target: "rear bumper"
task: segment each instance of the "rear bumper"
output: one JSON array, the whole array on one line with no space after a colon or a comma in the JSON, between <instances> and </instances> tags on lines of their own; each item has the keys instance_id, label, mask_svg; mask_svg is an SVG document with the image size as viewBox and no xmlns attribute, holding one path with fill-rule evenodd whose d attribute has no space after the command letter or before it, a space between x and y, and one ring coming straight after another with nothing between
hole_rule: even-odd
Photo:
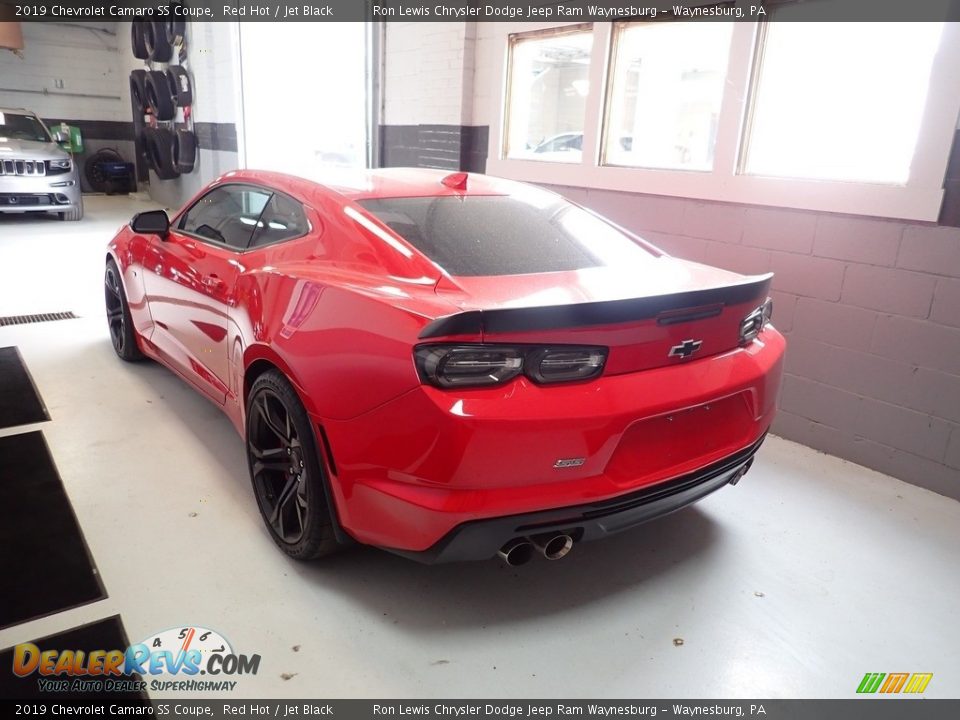
<instances>
[{"instance_id":1,"label":"rear bumper","mask_svg":"<svg viewBox=\"0 0 960 720\"><path fill-rule=\"evenodd\" d=\"M383 548L400 555L427 564L491 559L510 540L538 535L562 533L570 535L576 543L598 539L635 527L650 520L672 513L696 502L713 492L740 479L749 468L765 436L751 446L709 467L665 483L606 501L532 513L468 522L455 528L432 547L420 552Z\"/></svg>"},{"instance_id":2,"label":"rear bumper","mask_svg":"<svg viewBox=\"0 0 960 720\"><path fill-rule=\"evenodd\" d=\"M449 392L422 385L360 417L339 421L315 418L329 442L332 494L342 528L360 543L414 553L433 551L458 528L471 527L474 522L501 522L512 533L510 518L620 502L636 493L655 492L680 478L696 477L757 444L773 422L785 344L782 336L769 327L756 342L727 353L656 369L549 388L537 387L519 379L504 388Z\"/></svg>"}]
</instances>

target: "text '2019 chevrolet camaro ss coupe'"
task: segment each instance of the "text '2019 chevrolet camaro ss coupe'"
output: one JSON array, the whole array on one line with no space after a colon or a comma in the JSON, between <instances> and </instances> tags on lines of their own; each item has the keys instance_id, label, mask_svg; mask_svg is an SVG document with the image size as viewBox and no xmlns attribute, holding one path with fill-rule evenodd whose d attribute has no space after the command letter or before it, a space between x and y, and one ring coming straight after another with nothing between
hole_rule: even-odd
<instances>
[{"instance_id":1,"label":"text '2019 chevrolet camaro ss coupe'","mask_svg":"<svg viewBox=\"0 0 960 720\"><path fill-rule=\"evenodd\" d=\"M692 503L745 474L773 419L785 342L770 324L769 275L745 276L668 256L638 237L549 191L482 175L406 169L362 172L324 185L278 173L234 171L212 183L170 220L162 210L141 213L111 241L106 258L106 302L111 340L121 359L157 359L221 407L245 439L254 494L272 539L295 559L315 558L356 540L429 563L501 557L517 565L538 552L549 559L563 557L576 542L601 538Z\"/></svg>"}]
</instances>

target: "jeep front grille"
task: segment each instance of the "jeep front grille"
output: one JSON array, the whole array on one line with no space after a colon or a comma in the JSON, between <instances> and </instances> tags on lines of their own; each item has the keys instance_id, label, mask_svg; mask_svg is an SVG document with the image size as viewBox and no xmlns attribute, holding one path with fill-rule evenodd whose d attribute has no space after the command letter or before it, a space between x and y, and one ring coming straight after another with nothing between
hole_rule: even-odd
<instances>
[{"instance_id":1,"label":"jeep front grille","mask_svg":"<svg viewBox=\"0 0 960 720\"><path fill-rule=\"evenodd\" d=\"M40 160L0 159L0 176L42 176L46 175L46 169L45 162Z\"/></svg>"}]
</instances>

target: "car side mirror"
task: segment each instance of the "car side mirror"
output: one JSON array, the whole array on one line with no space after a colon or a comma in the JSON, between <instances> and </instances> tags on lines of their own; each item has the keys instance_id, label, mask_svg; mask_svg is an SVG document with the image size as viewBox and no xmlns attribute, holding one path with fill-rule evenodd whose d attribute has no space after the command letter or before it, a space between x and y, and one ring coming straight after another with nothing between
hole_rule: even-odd
<instances>
[{"instance_id":1,"label":"car side mirror","mask_svg":"<svg viewBox=\"0 0 960 720\"><path fill-rule=\"evenodd\" d=\"M53 139L57 144L62 146L69 145L69 138L65 134L60 131L55 131L53 134Z\"/></svg>"},{"instance_id":2,"label":"car side mirror","mask_svg":"<svg viewBox=\"0 0 960 720\"><path fill-rule=\"evenodd\" d=\"M132 219L129 226L136 232L144 234L153 234L157 235L162 239L166 239L170 226L169 219L165 211L161 210L155 210L136 214Z\"/></svg>"}]
</instances>

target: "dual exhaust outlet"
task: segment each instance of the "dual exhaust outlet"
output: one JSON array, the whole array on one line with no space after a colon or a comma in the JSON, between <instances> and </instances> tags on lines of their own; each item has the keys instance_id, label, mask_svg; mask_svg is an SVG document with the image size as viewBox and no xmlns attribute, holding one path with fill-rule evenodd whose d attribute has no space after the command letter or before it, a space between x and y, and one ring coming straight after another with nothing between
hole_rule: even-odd
<instances>
[{"instance_id":1,"label":"dual exhaust outlet","mask_svg":"<svg viewBox=\"0 0 960 720\"><path fill-rule=\"evenodd\" d=\"M558 560L566 556L572 548L574 543L573 537L566 533L547 533L528 537L515 538L506 543L498 552L499 557L509 566L518 566L528 563L533 557L535 552L539 552L546 560ZM751 456L747 461L733 473L727 481L731 485L736 485L751 467L754 458Z\"/></svg>"},{"instance_id":2,"label":"dual exhaust outlet","mask_svg":"<svg viewBox=\"0 0 960 720\"><path fill-rule=\"evenodd\" d=\"M554 533L514 539L505 544L498 552L498 556L508 565L513 567L525 564L533 558L535 552L539 552L546 560L558 560L566 556L573 547L574 540L570 535L563 533Z\"/></svg>"}]
</instances>

